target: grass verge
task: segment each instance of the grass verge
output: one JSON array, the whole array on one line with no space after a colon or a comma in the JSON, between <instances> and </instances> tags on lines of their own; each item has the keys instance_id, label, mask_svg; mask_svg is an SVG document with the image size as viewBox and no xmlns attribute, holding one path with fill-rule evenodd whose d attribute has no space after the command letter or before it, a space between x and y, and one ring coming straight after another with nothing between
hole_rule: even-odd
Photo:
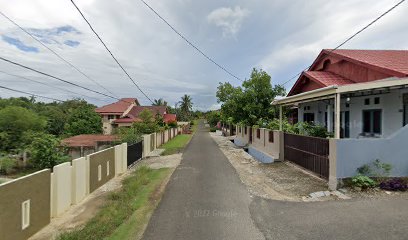
<instances>
[{"instance_id":1,"label":"grass verge","mask_svg":"<svg viewBox=\"0 0 408 240\"><path fill-rule=\"evenodd\" d=\"M109 195L106 203L96 215L84 226L75 230L61 234L58 238L60 240L75 240L98 239L134 239L141 234L150 217L151 213L156 206L161 195L159 190L162 183L170 173L172 169L162 169L154 170L147 167L141 167L123 181L123 186L120 190L113 192Z\"/></svg>"},{"instance_id":2,"label":"grass verge","mask_svg":"<svg viewBox=\"0 0 408 240\"><path fill-rule=\"evenodd\" d=\"M178 135L166 143L159 147L165 149L165 151L161 154L164 155L169 155L178 153L182 151L187 144L191 139L193 135L194 134L180 134L182 135Z\"/></svg>"}]
</instances>

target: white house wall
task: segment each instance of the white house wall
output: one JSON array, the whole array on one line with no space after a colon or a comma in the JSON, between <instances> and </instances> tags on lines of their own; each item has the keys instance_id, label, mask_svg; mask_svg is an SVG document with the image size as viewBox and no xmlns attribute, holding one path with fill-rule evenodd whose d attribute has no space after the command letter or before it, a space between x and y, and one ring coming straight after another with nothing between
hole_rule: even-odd
<instances>
[{"instance_id":1,"label":"white house wall","mask_svg":"<svg viewBox=\"0 0 408 240\"><path fill-rule=\"evenodd\" d=\"M387 137L399 130L403 125L403 111L402 93L408 93L408 90L404 89L405 90L393 90L389 93L358 97L350 97L349 107L346 107L346 99L342 98L341 101L341 112L346 111L350 111L350 138L358 138L363 131L362 119L363 115L363 110L378 109L382 109L382 133L380 137ZM315 123L321 125L325 126L325 115L327 103L330 103L332 107L332 112L334 109L334 99L322 101L299 104L298 115L299 122L303 121L303 113L314 113L315 119ZM380 97L380 104L374 104L374 100L376 97ZM370 99L370 105L364 105L364 101L368 98ZM304 106L310 106L310 110L304 110Z\"/></svg>"}]
</instances>

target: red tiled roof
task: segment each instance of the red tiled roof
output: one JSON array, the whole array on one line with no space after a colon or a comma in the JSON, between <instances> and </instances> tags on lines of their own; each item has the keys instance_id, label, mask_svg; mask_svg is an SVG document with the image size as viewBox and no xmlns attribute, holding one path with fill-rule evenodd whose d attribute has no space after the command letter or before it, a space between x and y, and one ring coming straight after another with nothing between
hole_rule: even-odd
<instances>
[{"instance_id":1,"label":"red tiled roof","mask_svg":"<svg viewBox=\"0 0 408 240\"><path fill-rule=\"evenodd\" d=\"M134 106L129 112L126 116L133 118L134 118L138 117L141 112L146 109L150 110L155 116L158 112L162 117L164 115L167 109L167 107L165 106Z\"/></svg>"},{"instance_id":2,"label":"red tiled roof","mask_svg":"<svg viewBox=\"0 0 408 240\"><path fill-rule=\"evenodd\" d=\"M135 98L122 98L120 101L110 104L98 108L97 107L95 111L98 113L107 114L111 113L122 114L127 110L132 103L134 103L139 104L137 99Z\"/></svg>"},{"instance_id":3,"label":"red tiled roof","mask_svg":"<svg viewBox=\"0 0 408 240\"><path fill-rule=\"evenodd\" d=\"M114 120L114 123L129 123L138 122L142 121L142 120L138 118L133 118L128 117L124 118L121 118Z\"/></svg>"},{"instance_id":4,"label":"red tiled roof","mask_svg":"<svg viewBox=\"0 0 408 240\"><path fill-rule=\"evenodd\" d=\"M336 56L336 55L342 57L362 63L377 67L386 70L390 70L403 75L408 76L408 50L360 50L338 49L334 51L326 49L321 52L323 53Z\"/></svg>"},{"instance_id":5,"label":"red tiled roof","mask_svg":"<svg viewBox=\"0 0 408 240\"><path fill-rule=\"evenodd\" d=\"M307 71L303 73L307 77L311 78L325 86L329 86L336 85L340 86L341 85L353 84L354 82L341 76L334 73L321 71Z\"/></svg>"},{"instance_id":6,"label":"red tiled roof","mask_svg":"<svg viewBox=\"0 0 408 240\"><path fill-rule=\"evenodd\" d=\"M165 123L174 122L172 121L177 121L177 119L176 114L165 114L163 118L163 120Z\"/></svg>"},{"instance_id":7,"label":"red tiled roof","mask_svg":"<svg viewBox=\"0 0 408 240\"><path fill-rule=\"evenodd\" d=\"M113 135L107 135L87 134L82 134L84 135L79 135L68 138L62 140L62 144L69 147L79 147L83 146L88 147L95 146L97 142L112 142L118 139L118 137Z\"/></svg>"}]
</instances>

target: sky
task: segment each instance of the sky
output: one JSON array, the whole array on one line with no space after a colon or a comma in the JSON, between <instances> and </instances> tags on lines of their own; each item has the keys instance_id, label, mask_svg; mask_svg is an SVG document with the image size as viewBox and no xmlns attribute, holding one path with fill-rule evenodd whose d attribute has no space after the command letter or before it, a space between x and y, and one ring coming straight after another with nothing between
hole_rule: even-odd
<instances>
[{"instance_id":1,"label":"sky","mask_svg":"<svg viewBox=\"0 0 408 240\"><path fill-rule=\"evenodd\" d=\"M204 1L182 0L164 0L158 1L144 0L179 31L219 64L241 79L248 79L253 68L262 68L271 76L273 85L283 83L312 63L322 49L333 48L398 2L400 0L341 0L255 0L247 1L208 0ZM219 109L215 94L219 82L229 82L237 87L242 83L226 73L202 56L184 41L140 1L134 0L77 0L76 3L107 45L136 82L151 99L162 98L172 105L179 101L182 95L187 94L192 97L195 110ZM69 0L0 0L0 10L46 45L118 97L137 97L143 106L149 104L148 99L143 96L116 64L86 24ZM6 19L0 15L0 56L95 90L106 93L106 91L65 63ZM83 98L99 107L116 100L75 87L18 67L0 60L0 85L57 99ZM408 17L408 2L405 2L354 39L341 48L347 49L408 49ZM23 96L22 94L0 89L0 98ZM289 91L296 79L284 85ZM42 85L38 81L58 87L58 89Z\"/></svg>"}]
</instances>

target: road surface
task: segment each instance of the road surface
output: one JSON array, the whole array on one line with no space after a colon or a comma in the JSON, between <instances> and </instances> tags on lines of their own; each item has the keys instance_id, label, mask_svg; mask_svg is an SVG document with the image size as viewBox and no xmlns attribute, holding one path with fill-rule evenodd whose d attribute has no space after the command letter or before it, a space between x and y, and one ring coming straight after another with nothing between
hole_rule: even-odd
<instances>
[{"instance_id":1,"label":"road surface","mask_svg":"<svg viewBox=\"0 0 408 240\"><path fill-rule=\"evenodd\" d=\"M172 176L161 201L154 213L143 236L144 240L173 239L181 240L222 239L241 240L265 239L407 239L408 213L408 199L400 198L384 200L357 200L302 203L266 200L249 194L245 187L241 182L235 170L210 136L201 122L199 129L185 150L181 163Z\"/></svg>"}]
</instances>

